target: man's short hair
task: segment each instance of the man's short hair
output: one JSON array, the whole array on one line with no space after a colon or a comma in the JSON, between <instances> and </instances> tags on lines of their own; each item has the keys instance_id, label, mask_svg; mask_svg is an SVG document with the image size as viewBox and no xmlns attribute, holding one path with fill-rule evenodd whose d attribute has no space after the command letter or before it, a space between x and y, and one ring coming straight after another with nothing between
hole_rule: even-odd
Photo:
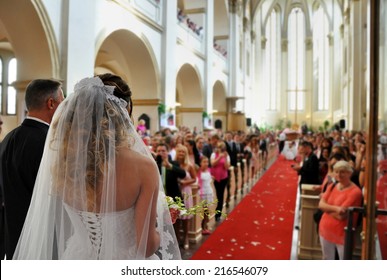
<instances>
[{"instance_id":1,"label":"man's short hair","mask_svg":"<svg viewBox=\"0 0 387 280\"><path fill-rule=\"evenodd\" d=\"M158 144L156 148L156 151L158 147L162 146L166 148L167 150L168 151L169 151L169 147L167 143L163 142L162 142Z\"/></svg>"},{"instance_id":2,"label":"man's short hair","mask_svg":"<svg viewBox=\"0 0 387 280\"><path fill-rule=\"evenodd\" d=\"M306 147L311 147L309 148L313 149L313 147L312 143L307 141L303 141L301 144L301 146Z\"/></svg>"},{"instance_id":3,"label":"man's short hair","mask_svg":"<svg viewBox=\"0 0 387 280\"><path fill-rule=\"evenodd\" d=\"M47 100L50 97L56 100L58 99L57 93L58 89L62 86L61 82L55 80L49 79L35 79L29 83L26 90L25 101L27 110L35 110L43 108L43 107Z\"/></svg>"}]
</instances>

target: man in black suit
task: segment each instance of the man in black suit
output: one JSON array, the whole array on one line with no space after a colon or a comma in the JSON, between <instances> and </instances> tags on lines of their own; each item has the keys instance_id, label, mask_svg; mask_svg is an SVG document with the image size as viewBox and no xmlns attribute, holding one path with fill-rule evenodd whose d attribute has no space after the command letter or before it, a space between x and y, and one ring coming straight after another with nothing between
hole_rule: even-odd
<instances>
[{"instance_id":1,"label":"man in black suit","mask_svg":"<svg viewBox=\"0 0 387 280\"><path fill-rule=\"evenodd\" d=\"M178 181L179 178L182 179L186 177L186 172L184 169L180 168L178 162L172 161L168 153L169 148L166 143L162 143L157 146L156 153L157 153L156 160L162 180L164 188L166 195L175 198L176 196L182 198L182 197Z\"/></svg>"},{"instance_id":2,"label":"man in black suit","mask_svg":"<svg viewBox=\"0 0 387 280\"><path fill-rule=\"evenodd\" d=\"M220 140L220 139L219 135L215 134L211 136L209 140L211 142L206 144L203 147L202 154L208 158L209 160L211 157L211 155L216 147L217 147L217 145ZM212 165L210 164L209 164L210 166Z\"/></svg>"},{"instance_id":3,"label":"man in black suit","mask_svg":"<svg viewBox=\"0 0 387 280\"><path fill-rule=\"evenodd\" d=\"M234 199L237 199L237 189L238 183L237 178L238 178L237 157L237 151L236 144L233 139L233 133L229 131L228 130L225 134L224 141L226 145L227 152L230 158L230 165L233 166L234 170L235 180L235 188ZM226 205L228 208L230 200L231 196L230 189L231 191L231 174L230 169L228 172L229 176L229 180L227 186L227 200Z\"/></svg>"},{"instance_id":4,"label":"man in black suit","mask_svg":"<svg viewBox=\"0 0 387 280\"><path fill-rule=\"evenodd\" d=\"M244 144L241 140L241 132L237 132L234 136L234 141L236 149L237 161L237 163L240 163L241 175L242 184L241 191L243 194L243 190L244 174L244 161L243 163L244 155Z\"/></svg>"},{"instance_id":5,"label":"man in black suit","mask_svg":"<svg viewBox=\"0 0 387 280\"><path fill-rule=\"evenodd\" d=\"M0 185L2 194L4 199L5 219L5 250L7 259L12 259L29 207L37 174L42 156L46 137L51 120L58 106L64 99L61 83L53 80L38 79L33 81L27 86L25 98L25 102L28 112L27 116L21 125L7 134L2 143L0 151ZM50 168L48 165L42 168Z\"/></svg>"},{"instance_id":6,"label":"man in black suit","mask_svg":"<svg viewBox=\"0 0 387 280\"><path fill-rule=\"evenodd\" d=\"M298 165L299 164L292 165L292 168L297 171L300 176L300 180L299 185L300 189L302 184L320 184L319 173L319 162L317 156L313 152L313 145L309 142L305 141L301 143L301 147L299 151L303 157L303 162L302 166ZM300 191L301 194L301 188Z\"/></svg>"}]
</instances>

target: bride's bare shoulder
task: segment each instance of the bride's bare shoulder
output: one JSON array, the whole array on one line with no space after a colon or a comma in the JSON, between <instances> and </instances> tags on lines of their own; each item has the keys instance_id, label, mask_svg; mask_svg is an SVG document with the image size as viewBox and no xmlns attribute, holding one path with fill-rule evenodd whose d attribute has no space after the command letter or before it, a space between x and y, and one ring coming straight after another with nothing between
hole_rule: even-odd
<instances>
[{"instance_id":1,"label":"bride's bare shoulder","mask_svg":"<svg viewBox=\"0 0 387 280\"><path fill-rule=\"evenodd\" d=\"M155 163L153 159L146 156L135 151L131 150L128 148L124 148L117 151L117 157L118 161L120 161L128 167L130 166L133 168L141 168L139 169L146 168L154 168L156 167Z\"/></svg>"}]
</instances>

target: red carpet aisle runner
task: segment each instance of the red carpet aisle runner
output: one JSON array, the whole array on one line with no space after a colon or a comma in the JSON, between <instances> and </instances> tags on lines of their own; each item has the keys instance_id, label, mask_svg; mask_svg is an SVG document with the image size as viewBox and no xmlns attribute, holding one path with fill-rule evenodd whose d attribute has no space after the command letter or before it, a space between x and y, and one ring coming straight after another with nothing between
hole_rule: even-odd
<instances>
[{"instance_id":1,"label":"red carpet aisle runner","mask_svg":"<svg viewBox=\"0 0 387 280\"><path fill-rule=\"evenodd\" d=\"M239 260L290 260L292 237L297 190L297 176L295 171L290 168L291 162L279 158L264 174L258 182L245 197L203 244L193 256L191 259L196 260L230 260L234 259Z\"/></svg>"}]
</instances>

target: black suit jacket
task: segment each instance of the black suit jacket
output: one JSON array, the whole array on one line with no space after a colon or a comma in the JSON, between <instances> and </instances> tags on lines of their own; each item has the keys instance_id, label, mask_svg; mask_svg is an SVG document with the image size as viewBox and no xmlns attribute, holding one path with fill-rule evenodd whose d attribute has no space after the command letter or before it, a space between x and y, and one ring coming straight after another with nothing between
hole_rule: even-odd
<instances>
[{"instance_id":1,"label":"black suit jacket","mask_svg":"<svg viewBox=\"0 0 387 280\"><path fill-rule=\"evenodd\" d=\"M300 177L301 175L300 181L300 185L303 184L320 184L319 173L319 162L317 156L313 153L310 154L308 158L304 160L303 164L299 172Z\"/></svg>"},{"instance_id":2,"label":"black suit jacket","mask_svg":"<svg viewBox=\"0 0 387 280\"><path fill-rule=\"evenodd\" d=\"M211 145L210 144L206 144L203 146L202 153L202 154L208 158L210 160L211 155L213 151L213 149Z\"/></svg>"},{"instance_id":3,"label":"black suit jacket","mask_svg":"<svg viewBox=\"0 0 387 280\"><path fill-rule=\"evenodd\" d=\"M226 141L223 142L226 144L227 151L230 157L230 164L235 167L236 167L237 163L237 150L236 143L233 141L230 143Z\"/></svg>"},{"instance_id":4,"label":"black suit jacket","mask_svg":"<svg viewBox=\"0 0 387 280\"><path fill-rule=\"evenodd\" d=\"M12 259L13 254L21 232L30 203L35 181L42 157L45 142L48 130L48 125L31 119L25 119L21 125L6 135L2 143L0 151L0 186L4 201L5 219L5 243L7 259Z\"/></svg>"},{"instance_id":5,"label":"black suit jacket","mask_svg":"<svg viewBox=\"0 0 387 280\"><path fill-rule=\"evenodd\" d=\"M182 179L186 177L186 172L184 169L180 168L179 163L175 161L172 161L169 157L169 161L172 165L172 169L166 169L166 179L165 177L166 184L165 182L166 195L175 198L176 196L182 198L182 197L178 181L179 178ZM158 166L160 174L162 174L161 170L162 166L158 162Z\"/></svg>"}]
</instances>

